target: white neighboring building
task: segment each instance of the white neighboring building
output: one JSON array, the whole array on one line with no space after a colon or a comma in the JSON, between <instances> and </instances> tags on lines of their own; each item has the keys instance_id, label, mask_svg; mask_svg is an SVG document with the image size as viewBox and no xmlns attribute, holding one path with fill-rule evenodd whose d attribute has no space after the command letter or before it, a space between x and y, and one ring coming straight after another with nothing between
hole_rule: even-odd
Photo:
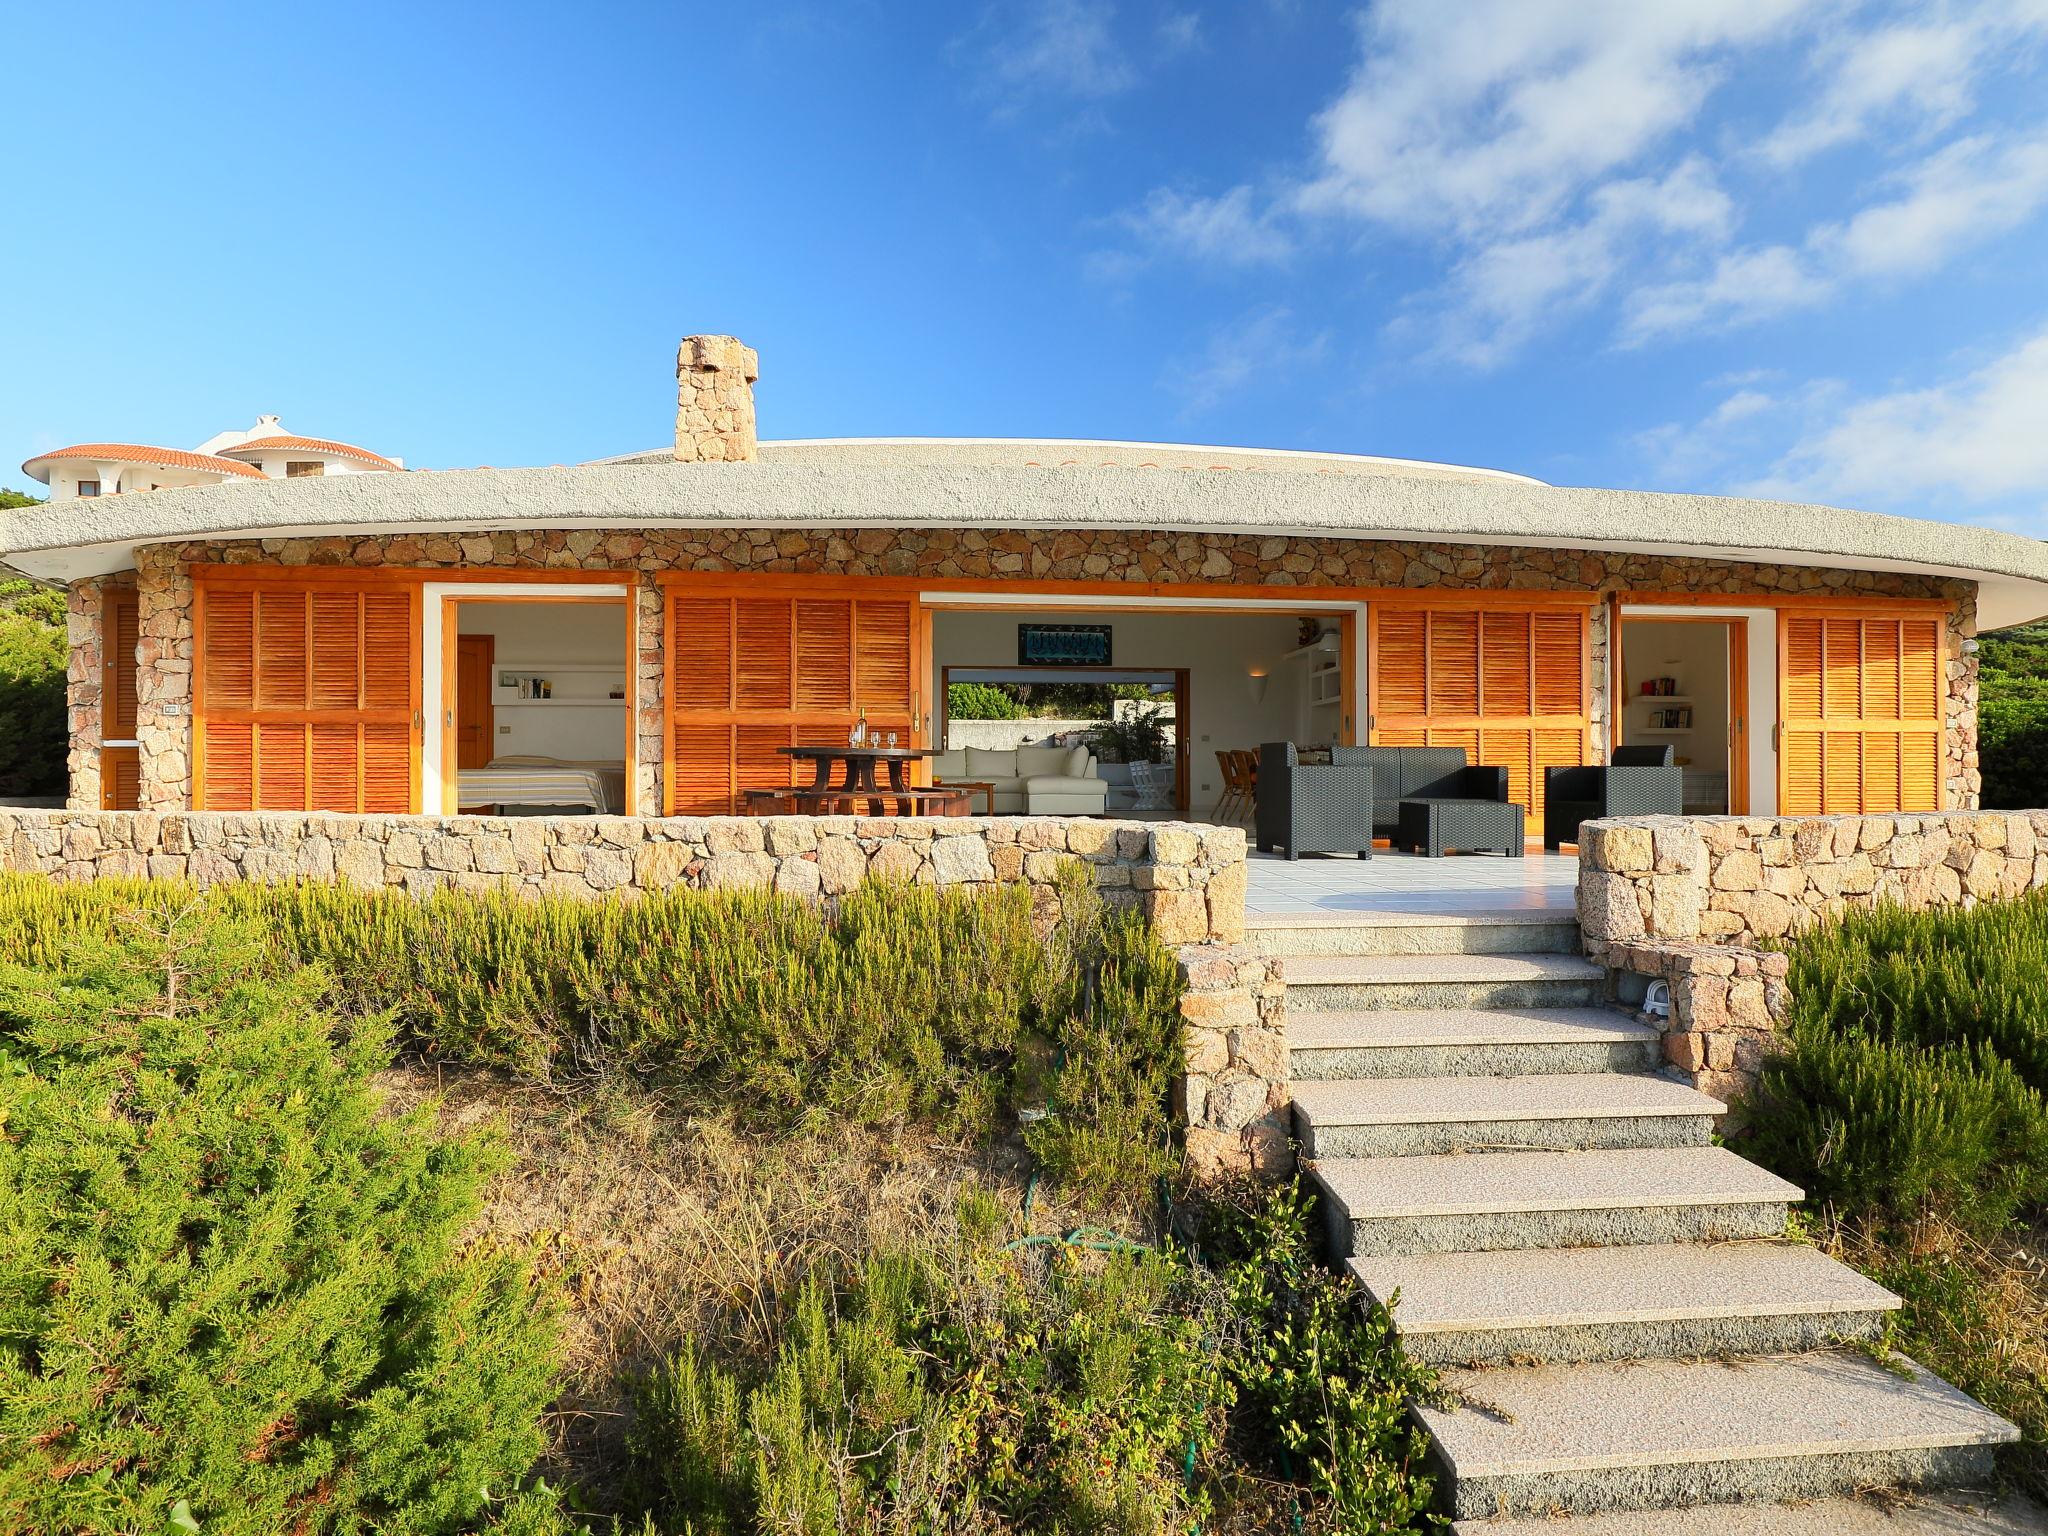
<instances>
[{"instance_id":1,"label":"white neighboring building","mask_svg":"<svg viewBox=\"0 0 2048 1536\"><path fill-rule=\"evenodd\" d=\"M81 443L35 456L23 464L24 473L49 486L54 501L146 490L213 485L232 478L290 478L403 470L403 462L345 442L298 436L284 431L276 415L260 416L249 430L219 433L192 450L113 442Z\"/></svg>"}]
</instances>

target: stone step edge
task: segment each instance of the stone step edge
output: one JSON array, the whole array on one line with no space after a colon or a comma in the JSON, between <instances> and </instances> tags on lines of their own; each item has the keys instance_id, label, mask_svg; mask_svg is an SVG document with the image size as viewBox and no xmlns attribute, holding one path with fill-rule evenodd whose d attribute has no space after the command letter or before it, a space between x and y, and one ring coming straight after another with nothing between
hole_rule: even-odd
<instances>
[{"instance_id":1,"label":"stone step edge","mask_svg":"<svg viewBox=\"0 0 2048 1536\"><path fill-rule=\"evenodd\" d=\"M1306 1013L1288 1021L1288 1048L1299 1051L1485 1047L1508 1045L1586 1045L1645 1043L1661 1040L1663 1031L1617 1009L1584 1006L1559 1008L1455 1009L1343 1009ZM1447 1016L1490 1015L1502 1020L1496 1028L1461 1034L1431 1033L1427 1022ZM1358 1037L1338 1038L1346 1030L1358 1031Z\"/></svg>"},{"instance_id":2,"label":"stone step edge","mask_svg":"<svg viewBox=\"0 0 2048 1536\"><path fill-rule=\"evenodd\" d=\"M1509 1332L1549 1328L1604 1327L1627 1324L1823 1316L1893 1312L1902 1309L1902 1298L1870 1281L1874 1294L1863 1299L1827 1298L1812 1300L1790 1297L1775 1301L1737 1302L1708 1298L1672 1307L1592 1309L1570 1312L1445 1316L1418 1321L1403 1318L1398 1304L1393 1312L1396 1329L1402 1335ZM1755 1238L1683 1246L1730 1250L1785 1246L1787 1239ZM1365 1292L1381 1300L1368 1275L1368 1267L1381 1260L1353 1257L1345 1260L1345 1268ZM1412 1264L1436 1257L1459 1257L1463 1255L1419 1255L1405 1261ZM1538 1250L1550 1254L1572 1254L1578 1249Z\"/></svg>"},{"instance_id":3,"label":"stone step edge","mask_svg":"<svg viewBox=\"0 0 2048 1536\"><path fill-rule=\"evenodd\" d=\"M1265 932L1299 929L1394 928L1458 928L1495 926L1578 927L1578 917L1572 908L1528 910L1502 909L1475 910L1461 913L1412 913L1382 910L1343 912L1256 913L1246 915L1245 930Z\"/></svg>"},{"instance_id":4,"label":"stone step edge","mask_svg":"<svg viewBox=\"0 0 2048 1536\"><path fill-rule=\"evenodd\" d=\"M1805 1192L1751 1163L1743 1167L1759 1181L1751 1189L1685 1190L1657 1187L1622 1190L1610 1196L1547 1196L1508 1201L1497 1198L1381 1206L1359 1211L1330 1180L1348 1165L1385 1164L1419 1182L1428 1174L1428 1164L1438 1157L1491 1158L1595 1159L1605 1162L1642 1162L1641 1149L1499 1153L1436 1154L1426 1157L1307 1159L1304 1165L1334 1205L1351 1221L1590 1210L1666 1209L1799 1203ZM1719 1149L1701 1148L1684 1151L1705 1153Z\"/></svg>"},{"instance_id":5,"label":"stone step edge","mask_svg":"<svg viewBox=\"0 0 2048 1536\"><path fill-rule=\"evenodd\" d=\"M1629 1080L1632 1074L1559 1074L1509 1077L1333 1079L1301 1081L1293 1085L1295 1110L1313 1128L1329 1129L1397 1125L1454 1125L1537 1121L1717 1117L1726 1113L1726 1103L1688 1087L1665 1102L1625 1101L1605 1105L1569 1104L1520 1104L1499 1102L1501 1084L1528 1082L1555 1083L1590 1077ZM1472 1104L1459 1108L1368 1114L1326 1112L1319 1116L1314 1100L1336 1097L1336 1090L1365 1086L1378 1090L1401 1083L1452 1082L1468 1089ZM1643 1074L1644 1080L1679 1088L1668 1080ZM1489 1092L1497 1097L1486 1103Z\"/></svg>"},{"instance_id":6,"label":"stone step edge","mask_svg":"<svg viewBox=\"0 0 2048 1536\"><path fill-rule=\"evenodd\" d=\"M1607 973L1603 967L1578 955L1540 954L1488 955L1303 956L1280 957L1284 982L1290 987L1381 985L1396 986L1423 986L1473 983L1557 982L1588 983L1604 981Z\"/></svg>"}]
</instances>

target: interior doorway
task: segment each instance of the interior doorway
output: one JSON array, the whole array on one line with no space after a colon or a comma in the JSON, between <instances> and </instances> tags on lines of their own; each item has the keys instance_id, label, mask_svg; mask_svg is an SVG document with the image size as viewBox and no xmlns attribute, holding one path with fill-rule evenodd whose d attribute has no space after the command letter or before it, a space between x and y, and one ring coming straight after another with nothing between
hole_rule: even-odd
<instances>
[{"instance_id":1,"label":"interior doorway","mask_svg":"<svg viewBox=\"0 0 2048 1536\"><path fill-rule=\"evenodd\" d=\"M1619 625L1615 741L1626 746L1670 746L1682 771L1684 812L1689 815L1747 814L1749 807L1748 670L1746 619L1720 615L1653 617L1624 616Z\"/></svg>"}]
</instances>

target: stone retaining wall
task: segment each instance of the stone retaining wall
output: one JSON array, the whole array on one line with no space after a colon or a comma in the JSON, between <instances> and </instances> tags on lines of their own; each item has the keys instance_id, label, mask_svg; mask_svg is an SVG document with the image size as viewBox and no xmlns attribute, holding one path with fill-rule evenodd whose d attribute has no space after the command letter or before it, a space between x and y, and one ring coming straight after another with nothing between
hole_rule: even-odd
<instances>
[{"instance_id":1,"label":"stone retaining wall","mask_svg":"<svg viewBox=\"0 0 2048 1536\"><path fill-rule=\"evenodd\" d=\"M1169 946L1237 941L1243 930L1245 840L1241 829L1187 824L1050 818L878 818L836 817L700 818L355 816L317 813L183 813L43 811L0 810L0 868L70 879L109 876L188 878L203 885L224 881L335 877L365 888L394 887L417 893L445 886L476 889L508 885L519 890L587 896L670 887L769 886L803 898L842 894L870 876L972 888L1023 880L1050 901L1062 866L1084 865L1108 902L1138 907Z\"/></svg>"},{"instance_id":2,"label":"stone retaining wall","mask_svg":"<svg viewBox=\"0 0 2048 1536\"><path fill-rule=\"evenodd\" d=\"M1285 987L1277 961L1239 945L1189 945L1179 950L1186 1058L1185 1075L1176 1087L1177 1107L1186 1121L1186 1146L1191 1167L1199 1178L1244 1168L1275 1175L1291 1168L1289 1069L1284 1007Z\"/></svg>"},{"instance_id":3,"label":"stone retaining wall","mask_svg":"<svg viewBox=\"0 0 2048 1536\"><path fill-rule=\"evenodd\" d=\"M1787 956L1763 947L1846 911L1888 902L1918 909L1968 905L2048 887L2048 811L1971 811L1940 814L1779 818L1733 817L1646 817L1588 822L1580 852L1578 911L1588 956L1620 976L1667 982L1671 1011L1663 1024L1666 1060L1703 1090L1727 1097L1748 1087L1786 1007Z\"/></svg>"}]
</instances>

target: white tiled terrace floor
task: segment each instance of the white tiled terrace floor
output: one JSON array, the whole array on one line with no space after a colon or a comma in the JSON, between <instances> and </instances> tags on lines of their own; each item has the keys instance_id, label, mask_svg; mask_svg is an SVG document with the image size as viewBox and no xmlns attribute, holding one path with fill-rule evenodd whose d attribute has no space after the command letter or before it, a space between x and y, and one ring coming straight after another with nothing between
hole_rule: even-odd
<instances>
[{"instance_id":1,"label":"white tiled terrace floor","mask_svg":"<svg viewBox=\"0 0 2048 1536\"><path fill-rule=\"evenodd\" d=\"M1488 854L1452 854L1437 859L1379 848L1369 861L1345 856L1305 855L1296 862L1252 850L1248 855L1247 916L1309 913L1339 916L1352 913L1385 912L1445 914L1539 910L1573 910L1579 864L1576 854L1554 854L1531 848L1520 860Z\"/></svg>"}]
</instances>

